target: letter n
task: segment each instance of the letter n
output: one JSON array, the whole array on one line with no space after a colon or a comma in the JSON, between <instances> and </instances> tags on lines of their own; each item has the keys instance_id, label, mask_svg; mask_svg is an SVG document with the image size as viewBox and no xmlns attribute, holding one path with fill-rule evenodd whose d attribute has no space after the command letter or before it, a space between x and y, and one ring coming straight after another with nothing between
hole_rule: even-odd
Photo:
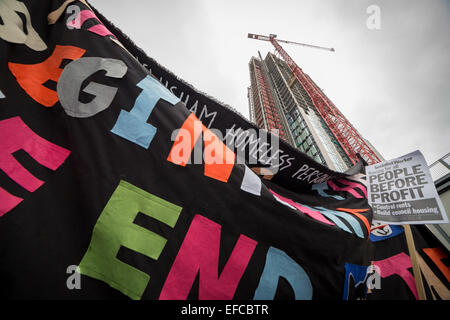
<instances>
[{"instance_id":1,"label":"letter n","mask_svg":"<svg viewBox=\"0 0 450 320\"><path fill-rule=\"evenodd\" d=\"M155 260L159 258L167 240L159 235L133 223L139 212L158 220L173 228L177 221L182 208L153 195L122 180L103 210L94 228L91 241L87 250L79 265L80 273L105 282L129 297L136 300L140 299L150 279L149 275L117 259L117 255L121 245Z\"/></svg>"},{"instance_id":2,"label":"letter n","mask_svg":"<svg viewBox=\"0 0 450 320\"><path fill-rule=\"evenodd\" d=\"M52 55L43 62L36 64L29 65L16 63L8 63L9 68L19 84L27 93L34 100L47 107L52 107L58 100L57 92L44 86L45 83L50 80L57 82L63 70L60 67L64 59L75 60L81 57L85 52L85 50L77 47L56 45Z\"/></svg>"},{"instance_id":3,"label":"letter n","mask_svg":"<svg viewBox=\"0 0 450 320\"><path fill-rule=\"evenodd\" d=\"M223 182L227 182L234 166L235 158L235 154L210 130L206 128L194 114L190 114L183 124L179 133L176 138L168 157L167 160L178 165L185 166L189 159L196 143L202 133L203 133L203 139L207 152L205 152L205 162L204 175ZM186 132L190 132L190 139L185 139ZM201 126L201 131L197 129ZM182 154L179 153L182 149Z\"/></svg>"},{"instance_id":4,"label":"letter n","mask_svg":"<svg viewBox=\"0 0 450 320\"><path fill-rule=\"evenodd\" d=\"M200 300L231 300L256 246L257 242L243 235L240 236L220 276L218 276L221 226L214 222L200 215L196 215L193 220L165 282L159 298L161 300L186 300L196 277L199 273L199 294L198 296Z\"/></svg>"},{"instance_id":5,"label":"letter n","mask_svg":"<svg viewBox=\"0 0 450 320\"><path fill-rule=\"evenodd\" d=\"M44 182L36 178L28 171L14 158L13 153L23 149L26 152L35 160L40 164L52 170L56 170L66 159L69 155L70 151L54 144L42 138L35 133L24 123L20 117L14 117L12 118L0 121L0 169L6 173L9 177L28 191L33 192L41 186ZM9 193L0 187L0 216L11 210L20 203L23 199L14 196Z\"/></svg>"}]
</instances>

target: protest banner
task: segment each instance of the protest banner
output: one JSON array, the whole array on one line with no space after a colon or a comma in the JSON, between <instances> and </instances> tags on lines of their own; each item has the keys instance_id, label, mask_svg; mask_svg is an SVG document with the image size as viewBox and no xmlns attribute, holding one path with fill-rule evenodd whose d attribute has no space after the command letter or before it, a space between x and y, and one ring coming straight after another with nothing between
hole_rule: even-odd
<instances>
[{"instance_id":1,"label":"protest banner","mask_svg":"<svg viewBox=\"0 0 450 320\"><path fill-rule=\"evenodd\" d=\"M401 232L393 228L378 228L375 251L371 228L372 212L368 202L362 161L345 173L332 171L283 141L270 138L230 107L201 92L145 54L130 39L85 1L42 0L32 1L0 0L0 7L0 62L0 262L0 299L82 299L189 300L177 311L177 315L193 314L192 300L366 299L373 288L372 299L416 299ZM445 260L449 255L445 248L413 230L427 268L424 278L427 287L434 285L433 296L447 297ZM202 161L195 162L198 150ZM185 57L180 47L180 59Z\"/></svg>"}]
</instances>

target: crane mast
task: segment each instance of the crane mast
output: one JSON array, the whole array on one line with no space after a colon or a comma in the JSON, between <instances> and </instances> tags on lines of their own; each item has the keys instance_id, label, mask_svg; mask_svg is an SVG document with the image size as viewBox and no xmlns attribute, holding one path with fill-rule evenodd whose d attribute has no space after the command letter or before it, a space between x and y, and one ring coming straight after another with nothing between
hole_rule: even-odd
<instances>
[{"instance_id":1,"label":"crane mast","mask_svg":"<svg viewBox=\"0 0 450 320\"><path fill-rule=\"evenodd\" d=\"M288 66L294 75L304 88L311 100L315 108L327 125L339 144L342 148L352 163L355 164L358 160L357 154L359 153L364 160L369 164L380 162L379 158L371 148L367 144L357 131L344 116L339 110L313 81L302 70L282 47L279 42L301 45L308 47L326 50L334 52L333 48L322 47L301 43L284 40L276 40L276 35L272 34L269 36L258 35L249 33L248 38L271 42L275 49L281 56Z\"/></svg>"}]
</instances>

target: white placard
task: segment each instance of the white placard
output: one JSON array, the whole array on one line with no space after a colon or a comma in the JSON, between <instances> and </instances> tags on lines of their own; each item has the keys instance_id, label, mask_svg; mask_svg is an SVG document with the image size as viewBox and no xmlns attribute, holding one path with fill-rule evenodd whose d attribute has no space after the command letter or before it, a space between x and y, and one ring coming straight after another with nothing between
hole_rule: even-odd
<instances>
[{"instance_id":1,"label":"white placard","mask_svg":"<svg viewBox=\"0 0 450 320\"><path fill-rule=\"evenodd\" d=\"M437 192L432 178L425 160L419 150L395 159L381 162L374 165L366 166L366 171L368 187L368 200L373 210L374 215L372 220L392 224L427 224L448 223L448 218Z\"/></svg>"}]
</instances>

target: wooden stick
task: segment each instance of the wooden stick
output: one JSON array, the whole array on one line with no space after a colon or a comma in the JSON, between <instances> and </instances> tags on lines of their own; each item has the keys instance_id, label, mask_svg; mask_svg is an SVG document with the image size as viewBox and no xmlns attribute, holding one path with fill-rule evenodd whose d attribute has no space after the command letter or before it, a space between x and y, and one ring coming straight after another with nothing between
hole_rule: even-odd
<instances>
[{"instance_id":1,"label":"wooden stick","mask_svg":"<svg viewBox=\"0 0 450 320\"><path fill-rule=\"evenodd\" d=\"M426 300L426 297L420 269L418 258L418 254L416 250L412 233L410 225L404 225L404 227L410 258L412 263L413 273L417 290L418 296L418 300Z\"/></svg>"}]
</instances>

